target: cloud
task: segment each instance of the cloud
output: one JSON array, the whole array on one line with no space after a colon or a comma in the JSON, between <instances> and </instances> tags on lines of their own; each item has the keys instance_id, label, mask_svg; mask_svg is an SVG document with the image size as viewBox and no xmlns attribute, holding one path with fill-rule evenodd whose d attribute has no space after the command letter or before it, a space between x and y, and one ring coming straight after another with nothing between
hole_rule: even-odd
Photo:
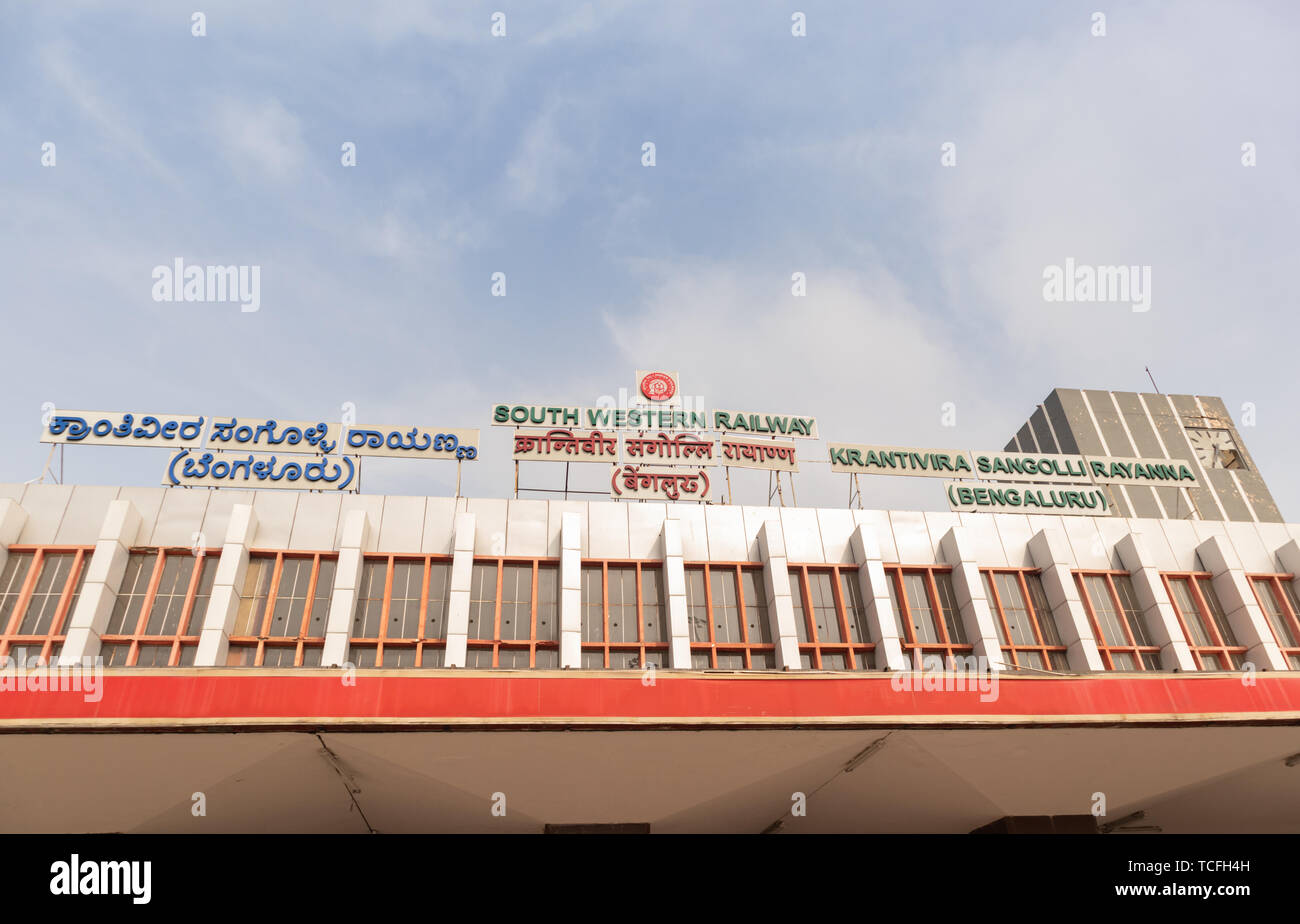
<instances>
[{"instance_id":1,"label":"cloud","mask_svg":"<svg viewBox=\"0 0 1300 924\"><path fill-rule=\"evenodd\" d=\"M273 97L256 102L225 96L217 101L213 107L210 128L232 170L243 177L262 176L282 180L299 172L307 156L299 119Z\"/></svg>"}]
</instances>

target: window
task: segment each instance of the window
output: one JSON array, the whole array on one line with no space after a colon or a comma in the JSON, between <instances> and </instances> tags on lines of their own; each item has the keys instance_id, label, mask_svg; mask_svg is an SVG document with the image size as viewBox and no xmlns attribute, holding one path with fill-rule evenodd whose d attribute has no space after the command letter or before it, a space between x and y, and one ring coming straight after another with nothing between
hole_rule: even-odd
<instances>
[{"instance_id":1,"label":"window","mask_svg":"<svg viewBox=\"0 0 1300 924\"><path fill-rule=\"evenodd\" d=\"M101 653L106 667L160 667L193 665L218 561L216 554L203 551L197 556L189 549L133 550L129 556L117 599L102 637Z\"/></svg>"},{"instance_id":2,"label":"window","mask_svg":"<svg viewBox=\"0 0 1300 924\"><path fill-rule=\"evenodd\" d=\"M1159 670L1159 648L1153 645L1128 572L1076 572L1076 579L1093 628L1099 652L1106 669L1126 671L1145 670Z\"/></svg>"},{"instance_id":3,"label":"window","mask_svg":"<svg viewBox=\"0 0 1300 924\"><path fill-rule=\"evenodd\" d=\"M828 670L870 669L870 654L875 648L868 640L866 614L857 580L857 568L823 567L792 565L789 570L801 660L805 668Z\"/></svg>"},{"instance_id":4,"label":"window","mask_svg":"<svg viewBox=\"0 0 1300 924\"><path fill-rule=\"evenodd\" d=\"M1242 665L1245 648L1239 644L1227 620L1209 574L1198 573L1181 575L1164 574L1162 577L1199 669L1207 671L1239 669Z\"/></svg>"},{"instance_id":5,"label":"window","mask_svg":"<svg viewBox=\"0 0 1300 924\"><path fill-rule=\"evenodd\" d=\"M531 560L499 559L490 561L476 560L472 568L467 659L466 666L473 668L559 668L559 565Z\"/></svg>"},{"instance_id":6,"label":"window","mask_svg":"<svg viewBox=\"0 0 1300 924\"><path fill-rule=\"evenodd\" d=\"M685 575L691 634L692 667L699 669L776 669L776 655L769 622L761 567L736 564L706 564L687 566Z\"/></svg>"},{"instance_id":7,"label":"window","mask_svg":"<svg viewBox=\"0 0 1300 924\"><path fill-rule=\"evenodd\" d=\"M0 574L0 659L10 657L25 664L33 658L39 658L46 663L53 663L62 649L67 626L83 585L93 547L30 548L11 546Z\"/></svg>"},{"instance_id":8,"label":"window","mask_svg":"<svg viewBox=\"0 0 1300 924\"><path fill-rule=\"evenodd\" d=\"M1042 586L1040 576L1036 571L989 569L982 571L987 595L1002 648L1010 666L1042 670L1069 671L1066 653Z\"/></svg>"},{"instance_id":9,"label":"window","mask_svg":"<svg viewBox=\"0 0 1300 924\"><path fill-rule=\"evenodd\" d=\"M1294 589L1291 575L1262 575L1250 577L1250 581L1283 655L1291 669L1300 671L1300 604Z\"/></svg>"},{"instance_id":10,"label":"window","mask_svg":"<svg viewBox=\"0 0 1300 924\"><path fill-rule=\"evenodd\" d=\"M961 621L949 569L899 567L886 567L888 593L900 626L902 647L909 662L915 666L914 652L919 651L923 657L928 654L938 654L949 668L956 669L958 656L970 656L973 650Z\"/></svg>"},{"instance_id":11,"label":"window","mask_svg":"<svg viewBox=\"0 0 1300 924\"><path fill-rule=\"evenodd\" d=\"M444 666L446 642L451 560L445 557L424 557L410 558L391 555L367 558L364 562L352 627L348 660L359 667L407 668Z\"/></svg>"},{"instance_id":12,"label":"window","mask_svg":"<svg viewBox=\"0 0 1300 924\"><path fill-rule=\"evenodd\" d=\"M249 560L234 628L229 643L227 664L233 666L282 667L320 666L336 566L336 558L318 553L278 553L254 553Z\"/></svg>"},{"instance_id":13,"label":"window","mask_svg":"<svg viewBox=\"0 0 1300 924\"><path fill-rule=\"evenodd\" d=\"M589 668L637 669L651 663L660 668L669 667L670 637L662 567L656 564L593 562L582 565L582 667Z\"/></svg>"}]
</instances>

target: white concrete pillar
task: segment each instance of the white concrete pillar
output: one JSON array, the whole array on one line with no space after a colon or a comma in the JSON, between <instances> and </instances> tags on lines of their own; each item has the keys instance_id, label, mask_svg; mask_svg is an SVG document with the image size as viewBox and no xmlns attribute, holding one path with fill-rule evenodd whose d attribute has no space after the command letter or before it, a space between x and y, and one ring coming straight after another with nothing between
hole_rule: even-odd
<instances>
[{"instance_id":1,"label":"white concrete pillar","mask_svg":"<svg viewBox=\"0 0 1300 924\"><path fill-rule=\"evenodd\" d=\"M1240 645L1246 648L1244 660L1254 665L1256 669L1275 670L1290 670L1287 663L1250 585L1239 557L1234 549L1224 537L1213 536L1200 544L1196 549L1205 570L1211 573L1213 587L1221 603L1228 622Z\"/></svg>"},{"instance_id":2,"label":"white concrete pillar","mask_svg":"<svg viewBox=\"0 0 1300 924\"><path fill-rule=\"evenodd\" d=\"M962 624L976 657L982 658L992 672L1005 669L1001 644L976 559L971 551L972 546L964 527L951 527L940 541L940 554L942 561L952 567L952 582Z\"/></svg>"},{"instance_id":3,"label":"white concrete pillar","mask_svg":"<svg viewBox=\"0 0 1300 924\"><path fill-rule=\"evenodd\" d=\"M364 556L371 542L371 528L366 512L358 509L348 512L345 516L339 544L335 578L326 630L321 663L323 667L340 667L347 663L351 628L355 613L364 564Z\"/></svg>"},{"instance_id":4,"label":"white concrete pillar","mask_svg":"<svg viewBox=\"0 0 1300 924\"><path fill-rule=\"evenodd\" d=\"M581 648L582 634L581 520L578 512L564 512L561 517L561 559L560 642L560 668L580 668L582 664Z\"/></svg>"},{"instance_id":5,"label":"white concrete pillar","mask_svg":"<svg viewBox=\"0 0 1300 924\"><path fill-rule=\"evenodd\" d=\"M779 521L770 520L763 523L758 532L759 548L763 563L764 582L767 595L768 615L771 634L775 643L777 667L783 670L797 670L802 668L784 540Z\"/></svg>"},{"instance_id":6,"label":"white concrete pillar","mask_svg":"<svg viewBox=\"0 0 1300 924\"><path fill-rule=\"evenodd\" d=\"M1196 663L1159 573L1140 534L1129 533L1116 544L1115 549L1125 570L1129 572L1139 605L1142 609L1142 618L1152 642L1160 647L1160 663L1164 670L1196 671Z\"/></svg>"},{"instance_id":7,"label":"white concrete pillar","mask_svg":"<svg viewBox=\"0 0 1300 924\"><path fill-rule=\"evenodd\" d=\"M1067 659L1071 670L1081 673L1104 670L1104 664L1097 647L1094 633L1072 572L1073 555L1064 534L1057 529L1042 529L1031 538L1028 546L1031 557L1040 574L1041 581L1061 642L1067 646Z\"/></svg>"},{"instance_id":8,"label":"white concrete pillar","mask_svg":"<svg viewBox=\"0 0 1300 924\"><path fill-rule=\"evenodd\" d=\"M465 667L467 656L468 621L472 581L476 516L470 512L456 515L454 540L453 561L449 599L446 654L444 664L448 667Z\"/></svg>"},{"instance_id":9,"label":"white concrete pillar","mask_svg":"<svg viewBox=\"0 0 1300 924\"><path fill-rule=\"evenodd\" d=\"M94 550L92 554L78 603L69 621L65 641L59 659L59 665L77 665L85 658L98 658L101 648L101 637L115 605L129 556L129 550L136 543L142 520L135 506L127 500L115 500L110 503Z\"/></svg>"},{"instance_id":10,"label":"white concrete pillar","mask_svg":"<svg viewBox=\"0 0 1300 924\"><path fill-rule=\"evenodd\" d=\"M257 518L251 504L237 504L232 507L225 539L221 550L195 657L195 666L206 667L226 665L229 640L238 612L250 557L249 552L257 532Z\"/></svg>"},{"instance_id":11,"label":"white concrete pillar","mask_svg":"<svg viewBox=\"0 0 1300 924\"><path fill-rule=\"evenodd\" d=\"M8 498L0 499L0 573L7 563L9 546L16 542L28 520L28 515L16 501Z\"/></svg>"},{"instance_id":12,"label":"white concrete pillar","mask_svg":"<svg viewBox=\"0 0 1300 924\"><path fill-rule=\"evenodd\" d=\"M880 670L897 671L910 670L910 665L902 647L901 628L892 604L887 583L890 579L884 568L879 542L874 530L868 524L859 524L850 537L854 560L858 567L857 579L867 618L866 631L875 648L875 669Z\"/></svg>"},{"instance_id":13,"label":"white concrete pillar","mask_svg":"<svg viewBox=\"0 0 1300 924\"><path fill-rule=\"evenodd\" d=\"M679 520L665 519L663 526L664 571L670 636L670 666L675 669L690 669L692 665L690 643L689 611L684 568L684 555Z\"/></svg>"},{"instance_id":14,"label":"white concrete pillar","mask_svg":"<svg viewBox=\"0 0 1300 924\"><path fill-rule=\"evenodd\" d=\"M1276 555L1282 572L1300 576L1300 542L1292 538L1287 543L1276 550Z\"/></svg>"}]
</instances>

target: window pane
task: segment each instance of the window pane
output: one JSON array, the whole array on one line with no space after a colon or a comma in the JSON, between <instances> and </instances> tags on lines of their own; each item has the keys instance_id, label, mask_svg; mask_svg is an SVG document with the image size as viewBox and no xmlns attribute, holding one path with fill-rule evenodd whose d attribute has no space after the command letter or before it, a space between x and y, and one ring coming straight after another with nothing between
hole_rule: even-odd
<instances>
[{"instance_id":1,"label":"window pane","mask_svg":"<svg viewBox=\"0 0 1300 924\"><path fill-rule=\"evenodd\" d=\"M274 568L274 558L251 557L247 568L233 633L237 637L250 637L260 635L265 604L269 591L270 582Z\"/></svg>"},{"instance_id":2,"label":"window pane","mask_svg":"<svg viewBox=\"0 0 1300 924\"><path fill-rule=\"evenodd\" d=\"M729 570L720 568L710 570L710 589L712 597L712 622L715 642L720 644L726 642L742 642L735 573Z\"/></svg>"},{"instance_id":3,"label":"window pane","mask_svg":"<svg viewBox=\"0 0 1300 924\"><path fill-rule=\"evenodd\" d=\"M420 603L423 587L424 563L420 561L395 561L387 631L387 638L408 639L417 639L421 620ZM414 666L414 648L408 649L411 657L408 666ZM388 666L389 651L385 651L384 664Z\"/></svg>"},{"instance_id":4,"label":"window pane","mask_svg":"<svg viewBox=\"0 0 1300 924\"><path fill-rule=\"evenodd\" d=\"M0 575L0 631L6 631L11 617L21 594L21 590L34 559L34 552L11 552Z\"/></svg>"},{"instance_id":5,"label":"window pane","mask_svg":"<svg viewBox=\"0 0 1300 924\"><path fill-rule=\"evenodd\" d=\"M536 639L542 641L557 641L559 637L559 567L552 565L539 565L537 573L538 595L536 610ZM539 662L536 666L542 666ZM540 650L538 654L540 660Z\"/></svg>"},{"instance_id":6,"label":"window pane","mask_svg":"<svg viewBox=\"0 0 1300 924\"><path fill-rule=\"evenodd\" d=\"M1280 607L1279 602L1274 592L1272 581L1264 578L1253 579L1253 585L1262 608L1280 644L1284 647L1296 647L1296 641Z\"/></svg>"},{"instance_id":7,"label":"window pane","mask_svg":"<svg viewBox=\"0 0 1300 924\"><path fill-rule=\"evenodd\" d=\"M983 571L982 575L985 593L992 613L998 640L1003 647L1008 647L1012 644L1008 640L1006 631L1003 627L1001 616L998 610L997 596L994 587L994 581L991 572Z\"/></svg>"},{"instance_id":8,"label":"window pane","mask_svg":"<svg viewBox=\"0 0 1300 924\"><path fill-rule=\"evenodd\" d=\"M1028 572L1023 575L1030 594L1030 601L1042 635L1044 644L1052 646L1061 646L1062 642L1055 622L1055 618L1048 603L1042 583L1041 576L1037 573Z\"/></svg>"},{"instance_id":9,"label":"window pane","mask_svg":"<svg viewBox=\"0 0 1300 924\"><path fill-rule=\"evenodd\" d=\"M608 596L609 606L608 619L609 641L613 643L637 642L636 583L635 567L631 566L609 566L608 571Z\"/></svg>"},{"instance_id":10,"label":"window pane","mask_svg":"<svg viewBox=\"0 0 1300 924\"><path fill-rule=\"evenodd\" d=\"M1211 578L1197 578L1197 585L1209 609L1209 616L1226 646L1237 648L1239 644L1228 620Z\"/></svg>"},{"instance_id":11,"label":"window pane","mask_svg":"<svg viewBox=\"0 0 1300 924\"><path fill-rule=\"evenodd\" d=\"M933 575L945 624L951 644L969 644L960 616L952 583L951 573L944 571L935 571Z\"/></svg>"},{"instance_id":12,"label":"window pane","mask_svg":"<svg viewBox=\"0 0 1300 924\"><path fill-rule=\"evenodd\" d=\"M762 572L749 569L741 572L742 587L744 595L745 620L748 642L752 644L771 644L772 639Z\"/></svg>"},{"instance_id":13,"label":"window pane","mask_svg":"<svg viewBox=\"0 0 1300 924\"><path fill-rule=\"evenodd\" d=\"M858 644L868 640L866 609L863 602L860 586L856 574L848 570L840 571L841 594L846 606L850 632L850 640Z\"/></svg>"},{"instance_id":14,"label":"window pane","mask_svg":"<svg viewBox=\"0 0 1300 924\"><path fill-rule=\"evenodd\" d=\"M120 588L104 634L111 635L127 635L135 633L156 555L156 553L130 553ZM37 585L37 593L45 582L48 563L43 569ZM23 625L29 621L36 599L35 592Z\"/></svg>"},{"instance_id":15,"label":"window pane","mask_svg":"<svg viewBox=\"0 0 1300 924\"><path fill-rule=\"evenodd\" d=\"M428 607L426 611L424 630L424 638L444 639L446 635L446 621L449 602L449 585L451 565L446 562L431 562L429 566L429 584ZM425 666L430 666L427 662L427 648Z\"/></svg>"},{"instance_id":16,"label":"window pane","mask_svg":"<svg viewBox=\"0 0 1300 924\"><path fill-rule=\"evenodd\" d=\"M705 574L702 569L686 569L687 598L692 642L709 642L709 616L706 597Z\"/></svg>"},{"instance_id":17,"label":"window pane","mask_svg":"<svg viewBox=\"0 0 1300 924\"><path fill-rule=\"evenodd\" d=\"M582 590L582 642L604 642L603 615L603 568L599 565L584 565L581 570Z\"/></svg>"},{"instance_id":18,"label":"window pane","mask_svg":"<svg viewBox=\"0 0 1300 924\"><path fill-rule=\"evenodd\" d=\"M204 627L205 619L219 560L210 554L199 558L198 565L202 569L187 624L183 631L188 636L198 636ZM182 650L182 662L188 650L193 657L193 651L185 646Z\"/></svg>"},{"instance_id":19,"label":"window pane","mask_svg":"<svg viewBox=\"0 0 1300 924\"><path fill-rule=\"evenodd\" d=\"M808 576L818 642L823 643L840 643L844 641L837 608L835 602L832 574L824 571L809 571Z\"/></svg>"},{"instance_id":20,"label":"window pane","mask_svg":"<svg viewBox=\"0 0 1300 924\"><path fill-rule=\"evenodd\" d=\"M808 626L810 618L802 590L802 569L789 569L789 580L792 594L797 640L801 643L808 643L812 641Z\"/></svg>"},{"instance_id":21,"label":"window pane","mask_svg":"<svg viewBox=\"0 0 1300 924\"><path fill-rule=\"evenodd\" d=\"M1088 599L1094 611L1101 637L1098 642L1106 647L1125 647L1130 644L1120 620L1119 614L1111 594L1105 577L1097 575L1084 575L1083 580ZM1121 583L1118 575L1114 580L1118 592Z\"/></svg>"},{"instance_id":22,"label":"window pane","mask_svg":"<svg viewBox=\"0 0 1300 924\"><path fill-rule=\"evenodd\" d=\"M471 579L471 593L468 638L489 639L494 638L495 628L494 623L495 615L497 568L495 563L476 563L473 567Z\"/></svg>"},{"instance_id":23,"label":"window pane","mask_svg":"<svg viewBox=\"0 0 1300 924\"><path fill-rule=\"evenodd\" d=\"M665 617L664 589L661 570L659 568L642 566L641 573L642 615L645 641L649 643L666 643L671 639L668 621Z\"/></svg>"},{"instance_id":24,"label":"window pane","mask_svg":"<svg viewBox=\"0 0 1300 924\"><path fill-rule=\"evenodd\" d=\"M909 622L914 640L921 644L933 644L938 643L939 637L930 602L930 597L926 587L926 576L922 574L904 572L902 576L904 595L911 618Z\"/></svg>"},{"instance_id":25,"label":"window pane","mask_svg":"<svg viewBox=\"0 0 1300 924\"><path fill-rule=\"evenodd\" d=\"M1187 579L1183 578L1170 578L1169 584L1173 601L1187 628L1194 646L1207 647L1212 645L1208 631Z\"/></svg>"},{"instance_id":26,"label":"window pane","mask_svg":"<svg viewBox=\"0 0 1300 924\"><path fill-rule=\"evenodd\" d=\"M1028 607L1021 588L1018 574L1001 572L996 575L997 589L1012 641L1013 645L1021 647L1032 647L1038 644L1031 625Z\"/></svg>"},{"instance_id":27,"label":"window pane","mask_svg":"<svg viewBox=\"0 0 1300 924\"><path fill-rule=\"evenodd\" d=\"M337 565L334 559L320 558L310 615L306 632L308 638L323 638L327 624ZM315 648L315 656L308 653L313 649L304 649L304 666L309 658L315 658L318 667L321 650Z\"/></svg>"},{"instance_id":28,"label":"window pane","mask_svg":"<svg viewBox=\"0 0 1300 924\"><path fill-rule=\"evenodd\" d=\"M500 608L500 640L528 640L532 635L532 591L533 567L527 564L507 564L503 566L502 581L502 596Z\"/></svg>"}]
</instances>

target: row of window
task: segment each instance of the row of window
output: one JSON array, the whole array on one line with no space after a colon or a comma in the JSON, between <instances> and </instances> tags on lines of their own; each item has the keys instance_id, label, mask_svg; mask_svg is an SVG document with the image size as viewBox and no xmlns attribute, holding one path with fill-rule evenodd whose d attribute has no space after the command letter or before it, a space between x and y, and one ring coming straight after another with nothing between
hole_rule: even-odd
<instances>
[{"instance_id":1,"label":"row of window","mask_svg":"<svg viewBox=\"0 0 1300 924\"><path fill-rule=\"evenodd\" d=\"M216 556L182 549L132 551L101 643L105 666L192 666L217 564ZM228 666L320 666L336 565L332 554L283 552L251 556L229 642ZM452 562L444 556L366 558L353 619L349 659L359 667L412 668L444 666ZM558 668L560 572L557 563L537 560L475 560L471 577L467 666L481 668ZM670 633L664 571L657 562L584 562L581 574L581 663L584 668L632 669L669 664ZM763 670L777 667L761 565L708 563L686 567L686 596L693 668ZM0 576L0 658L17 651L49 661L59 654L68 620L80 593L93 547L12 548ZM822 670L870 670L874 653L855 567L794 565L789 568L802 666ZM986 568L981 574L1007 665L1038 671L1068 671L1066 649L1035 570ZM888 591L910 661L938 654L947 664L972 652L957 606L949 568L887 566ZM1078 572L1075 576L1106 670L1135 671L1159 670L1159 653L1127 572ZM1238 670L1245 655L1207 574L1163 574L1162 579L1199 670ZM1300 670L1300 604L1289 575L1260 575L1249 580L1289 666Z\"/></svg>"}]
</instances>

